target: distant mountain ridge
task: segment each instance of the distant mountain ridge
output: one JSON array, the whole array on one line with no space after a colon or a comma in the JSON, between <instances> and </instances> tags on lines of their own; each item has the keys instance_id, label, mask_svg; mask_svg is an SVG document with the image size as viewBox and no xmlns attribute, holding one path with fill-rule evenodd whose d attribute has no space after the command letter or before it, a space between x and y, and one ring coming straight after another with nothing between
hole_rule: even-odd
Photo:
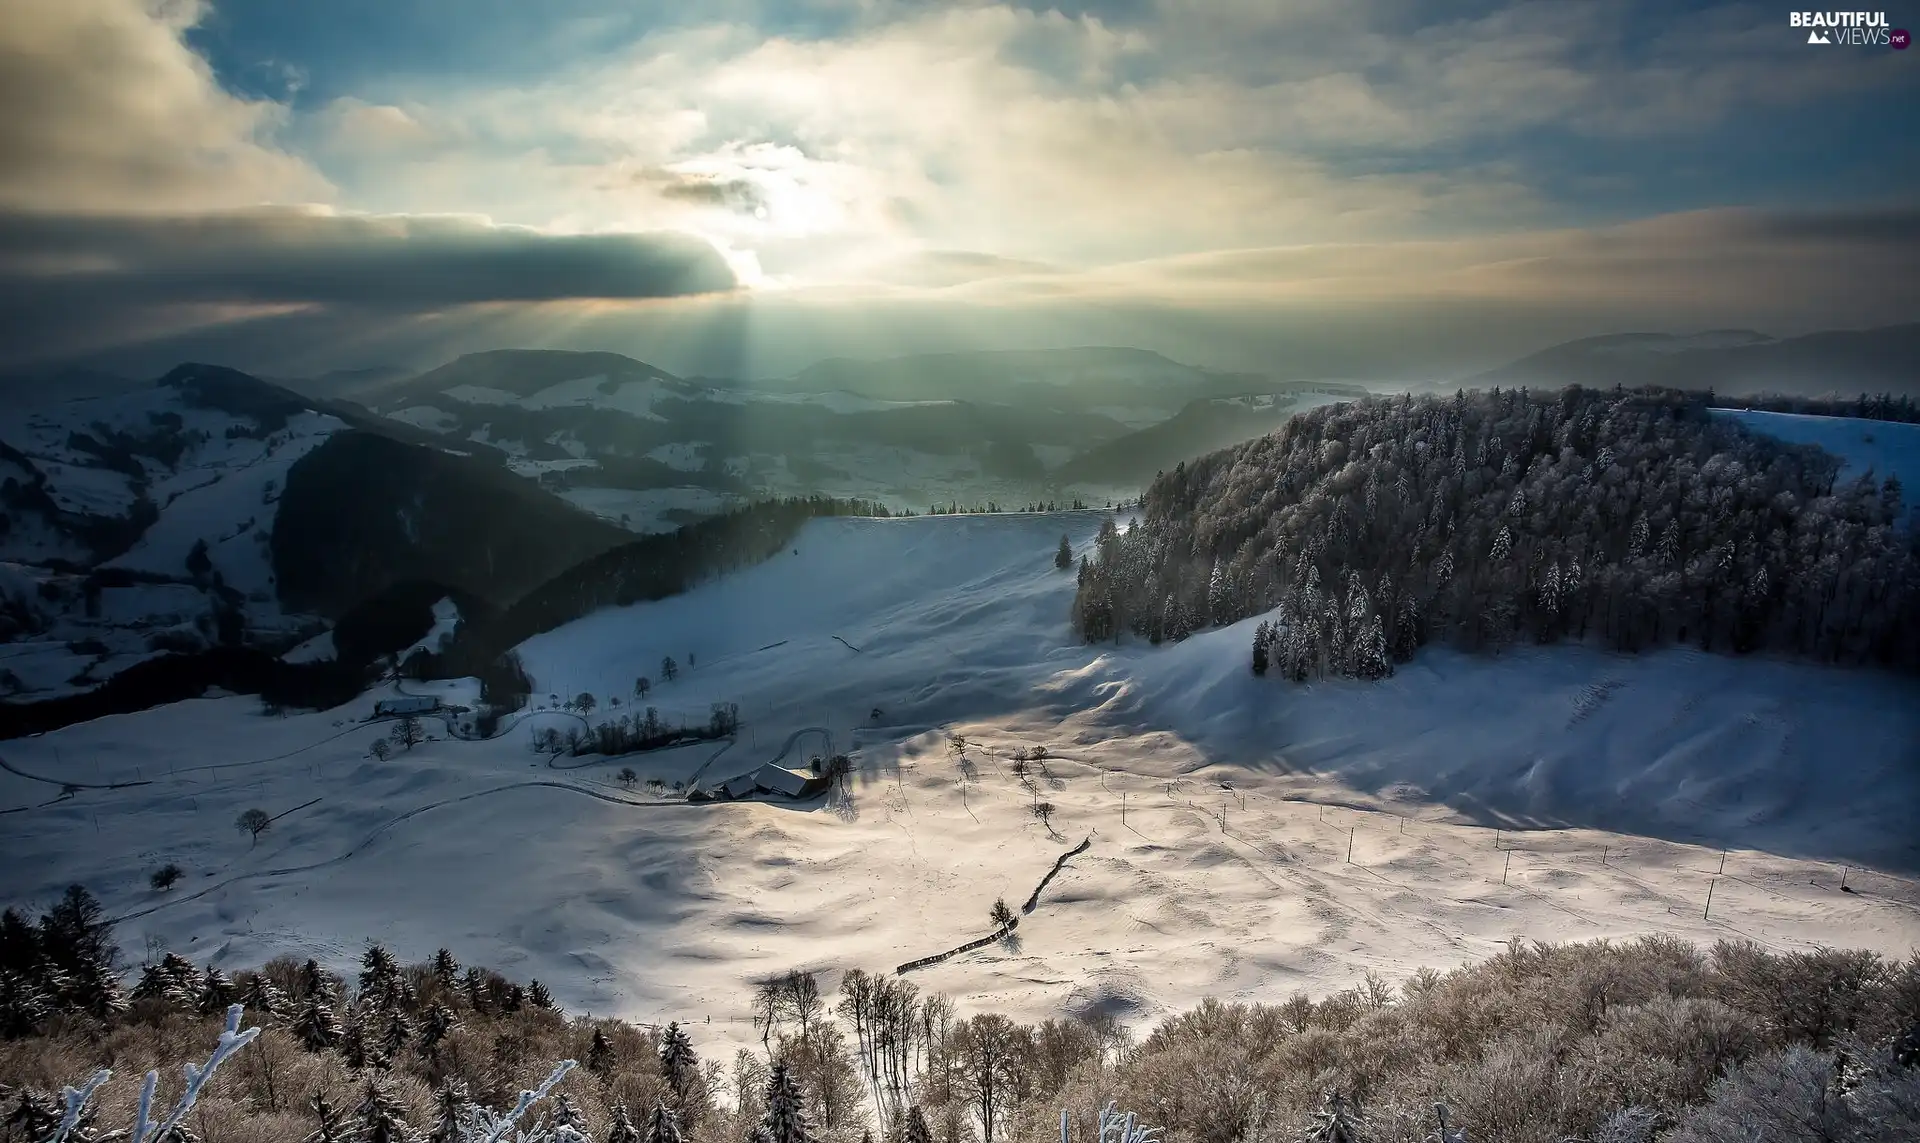
<instances>
[{"instance_id":1,"label":"distant mountain ridge","mask_svg":"<svg viewBox=\"0 0 1920 1143\"><path fill-rule=\"evenodd\" d=\"M1724 330L1689 336L1658 334L1615 334L1566 342L1461 381L1466 388L1521 385L1559 387L1574 384L1597 388L1654 386L1715 391L1732 397L1764 393L1852 397L1863 393L1920 396L1920 323L1863 330L1834 330L1781 339L1746 330Z\"/></svg>"}]
</instances>

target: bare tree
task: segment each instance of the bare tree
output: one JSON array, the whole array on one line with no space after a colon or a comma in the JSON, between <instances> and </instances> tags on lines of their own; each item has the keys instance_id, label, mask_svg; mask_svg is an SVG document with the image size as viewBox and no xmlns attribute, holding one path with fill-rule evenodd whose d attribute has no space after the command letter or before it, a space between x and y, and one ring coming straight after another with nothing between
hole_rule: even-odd
<instances>
[{"instance_id":1,"label":"bare tree","mask_svg":"<svg viewBox=\"0 0 1920 1143\"><path fill-rule=\"evenodd\" d=\"M995 927L1003 929L1010 927L1014 921L1014 915L1003 898L997 898L990 911L990 918Z\"/></svg>"},{"instance_id":2,"label":"bare tree","mask_svg":"<svg viewBox=\"0 0 1920 1143\"><path fill-rule=\"evenodd\" d=\"M671 682L675 680L679 673L678 663L669 655L663 658L660 668L660 676L664 681Z\"/></svg>"},{"instance_id":3,"label":"bare tree","mask_svg":"<svg viewBox=\"0 0 1920 1143\"><path fill-rule=\"evenodd\" d=\"M413 715L405 715L396 722L390 736L393 742L410 751L415 746L425 741L425 729L419 718Z\"/></svg>"},{"instance_id":4,"label":"bare tree","mask_svg":"<svg viewBox=\"0 0 1920 1143\"><path fill-rule=\"evenodd\" d=\"M617 778L625 788L631 790L638 778L637 773L630 767L626 767L619 771Z\"/></svg>"},{"instance_id":5,"label":"bare tree","mask_svg":"<svg viewBox=\"0 0 1920 1143\"><path fill-rule=\"evenodd\" d=\"M591 693L581 692L574 700L574 706L583 714L590 714L596 707L597 701Z\"/></svg>"},{"instance_id":6,"label":"bare tree","mask_svg":"<svg viewBox=\"0 0 1920 1143\"><path fill-rule=\"evenodd\" d=\"M643 676L636 679L634 686L634 697L644 701L651 689L652 685L650 679Z\"/></svg>"},{"instance_id":7,"label":"bare tree","mask_svg":"<svg viewBox=\"0 0 1920 1143\"><path fill-rule=\"evenodd\" d=\"M391 756L391 749L386 738L382 738L374 741L370 748L370 755L380 761L386 761Z\"/></svg>"},{"instance_id":8,"label":"bare tree","mask_svg":"<svg viewBox=\"0 0 1920 1143\"><path fill-rule=\"evenodd\" d=\"M251 844L257 844L257 836L270 828L272 818L264 809L252 808L240 813L235 823L237 829L249 833Z\"/></svg>"}]
</instances>

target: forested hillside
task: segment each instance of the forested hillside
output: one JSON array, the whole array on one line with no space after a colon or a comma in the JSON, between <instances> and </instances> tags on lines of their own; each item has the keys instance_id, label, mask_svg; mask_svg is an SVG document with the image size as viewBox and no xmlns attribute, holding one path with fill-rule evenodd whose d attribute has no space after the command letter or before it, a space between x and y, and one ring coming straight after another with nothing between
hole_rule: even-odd
<instances>
[{"instance_id":1,"label":"forested hillside","mask_svg":"<svg viewBox=\"0 0 1920 1143\"><path fill-rule=\"evenodd\" d=\"M1664 643L1690 643L1710 651L1776 650L1832 662L1920 666L1920 549L1895 480L1836 482L1839 462L1819 450L1760 437L1706 413L1706 397L1662 390L1600 392L1574 387L1547 395L1514 390L1372 399L1314 410L1260 439L1179 467L1148 489L1136 528L1105 530L1091 562L1083 558L1073 619L1090 642L1132 633L1157 642L1277 609L1276 624L1263 627L1255 662L1298 680L1334 675L1381 677L1431 638L1484 649L1519 640L1593 639L1629 652Z\"/></svg>"}]
</instances>

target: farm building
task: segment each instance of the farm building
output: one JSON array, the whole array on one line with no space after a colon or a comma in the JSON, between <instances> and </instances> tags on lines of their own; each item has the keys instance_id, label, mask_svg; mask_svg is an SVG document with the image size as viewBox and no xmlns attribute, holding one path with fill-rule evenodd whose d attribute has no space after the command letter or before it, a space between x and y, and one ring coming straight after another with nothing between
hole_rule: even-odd
<instances>
[{"instance_id":1,"label":"farm building","mask_svg":"<svg viewBox=\"0 0 1920 1143\"><path fill-rule=\"evenodd\" d=\"M405 695L393 698L377 700L373 712L373 717L392 717L433 713L441 710L441 702L438 696L416 696Z\"/></svg>"},{"instance_id":2,"label":"farm building","mask_svg":"<svg viewBox=\"0 0 1920 1143\"><path fill-rule=\"evenodd\" d=\"M717 786L696 792L696 800L738 799L757 793L776 794L795 799L804 799L824 792L830 785L829 778L797 772L769 763L750 773L737 776Z\"/></svg>"}]
</instances>

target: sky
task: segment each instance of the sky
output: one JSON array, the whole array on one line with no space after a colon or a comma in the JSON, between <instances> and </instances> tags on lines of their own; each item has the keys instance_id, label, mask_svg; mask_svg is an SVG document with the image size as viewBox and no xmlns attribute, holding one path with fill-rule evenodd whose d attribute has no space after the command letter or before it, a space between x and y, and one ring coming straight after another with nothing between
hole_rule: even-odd
<instances>
[{"instance_id":1,"label":"sky","mask_svg":"<svg viewBox=\"0 0 1920 1143\"><path fill-rule=\"evenodd\" d=\"M376 366L426 367L471 350L516 346L615 349L683 374L785 376L821 357L1092 344L1134 345L1202 365L1296 376L1417 377L1485 367L1572 337L1633 330L1760 329L1775 335L1920 321L1920 53L1877 44L1810 45L1785 4L1382 0L1128 0L1060 5L889 0L333 0L10 0L0 34L0 370L82 362L137 373L196 358L284 377ZM1919 8L1884 13L1889 28L1920 26Z\"/></svg>"}]
</instances>

